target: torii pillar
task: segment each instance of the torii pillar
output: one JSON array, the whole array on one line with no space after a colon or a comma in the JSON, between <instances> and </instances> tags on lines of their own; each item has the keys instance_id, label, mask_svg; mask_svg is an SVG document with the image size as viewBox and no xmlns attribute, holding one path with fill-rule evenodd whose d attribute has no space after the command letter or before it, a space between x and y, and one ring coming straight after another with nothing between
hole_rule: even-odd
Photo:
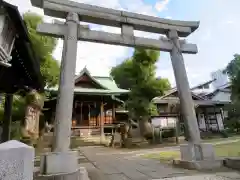
<instances>
[{"instance_id":1,"label":"torii pillar","mask_svg":"<svg viewBox=\"0 0 240 180\"><path fill-rule=\"evenodd\" d=\"M215 161L215 155L213 146L210 144L202 144L201 142L200 133L197 121L194 103L192 99L192 96L188 80L183 57L180 47L180 42L177 30L170 30L167 36L171 41L173 45L172 51L170 52L172 65L175 77L178 93L179 98L180 100L181 110L183 114L184 119L184 123L186 127L187 132L189 136L188 145L180 145L181 157L181 161L174 161L173 163L179 164L183 164L185 166L196 169L200 169L204 168L205 164L206 164L211 168L215 166L218 167L221 165L221 162ZM207 159L207 164L206 162Z\"/></svg>"},{"instance_id":2,"label":"torii pillar","mask_svg":"<svg viewBox=\"0 0 240 180\"><path fill-rule=\"evenodd\" d=\"M64 25L64 31L63 40L64 38L62 57L60 78L59 87L56 110L54 132L53 153L46 154L41 157L41 163L40 172L42 176L53 176L55 180L88 180L88 176L87 172L85 168L79 168L78 161L78 151L72 151L69 149L70 145L72 120L72 114L74 91L74 87L75 73L77 52L78 32L79 22L78 18L78 14L73 12L69 12L66 19L66 23Z\"/></svg>"}]
</instances>

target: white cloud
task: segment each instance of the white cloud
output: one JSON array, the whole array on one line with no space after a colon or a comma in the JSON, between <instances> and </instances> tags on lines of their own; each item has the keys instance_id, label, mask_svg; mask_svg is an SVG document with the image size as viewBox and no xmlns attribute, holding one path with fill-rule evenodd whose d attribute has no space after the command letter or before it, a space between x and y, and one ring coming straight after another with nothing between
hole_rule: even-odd
<instances>
[{"instance_id":1,"label":"white cloud","mask_svg":"<svg viewBox=\"0 0 240 180\"><path fill-rule=\"evenodd\" d=\"M228 24L234 24L236 22L232 20L229 20L225 23Z\"/></svg>"},{"instance_id":2,"label":"white cloud","mask_svg":"<svg viewBox=\"0 0 240 180\"><path fill-rule=\"evenodd\" d=\"M155 8L158 9L156 10L160 12L164 10L167 10L167 6L170 1L171 0L162 0L157 2L156 1Z\"/></svg>"}]
</instances>

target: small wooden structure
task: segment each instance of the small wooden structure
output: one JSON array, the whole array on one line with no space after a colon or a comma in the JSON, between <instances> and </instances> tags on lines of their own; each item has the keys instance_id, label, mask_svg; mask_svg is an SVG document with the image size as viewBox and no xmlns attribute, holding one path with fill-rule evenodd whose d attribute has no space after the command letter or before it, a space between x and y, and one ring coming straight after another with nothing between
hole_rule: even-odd
<instances>
[{"instance_id":1,"label":"small wooden structure","mask_svg":"<svg viewBox=\"0 0 240 180\"><path fill-rule=\"evenodd\" d=\"M73 104L72 117L72 129L73 135L82 136L90 136L95 134L99 134L103 131L103 127L115 123L115 114L117 106L123 103L119 98L124 95L128 94L128 90L118 88L114 81L111 77L102 77L92 76L85 67L75 79L74 100ZM46 102L44 108L53 113L52 115L54 116L54 111L56 104L56 98ZM53 93L57 92L57 88L48 89Z\"/></svg>"},{"instance_id":2,"label":"small wooden structure","mask_svg":"<svg viewBox=\"0 0 240 180\"><path fill-rule=\"evenodd\" d=\"M43 90L43 84L42 77L40 71L40 65L33 51L26 26L19 12L17 7L3 1L0 1L0 83L0 93L5 94L5 109L3 123L2 141L6 141L10 139L10 130L13 98L13 94L20 90L28 90L30 89Z\"/></svg>"}]
</instances>

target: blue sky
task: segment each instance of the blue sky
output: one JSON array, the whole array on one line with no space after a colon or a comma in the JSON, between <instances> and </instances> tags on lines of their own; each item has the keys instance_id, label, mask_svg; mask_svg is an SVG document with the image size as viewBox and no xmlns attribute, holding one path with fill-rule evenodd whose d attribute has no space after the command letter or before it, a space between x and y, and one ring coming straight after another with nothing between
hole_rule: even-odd
<instances>
[{"instance_id":1,"label":"blue sky","mask_svg":"<svg viewBox=\"0 0 240 180\"><path fill-rule=\"evenodd\" d=\"M240 40L240 25L237 20L240 19L240 13L239 9L240 5L240 0L75 0L75 1L117 9L125 10L138 13L156 16L163 18L182 20L189 20L200 21L200 25L199 29L187 38L188 42L197 44L199 49L199 53L195 55L184 55L184 59L188 75L189 81L192 86L210 79L210 73L220 68L224 68L233 57L234 53L240 53L240 48L239 44ZM111 67L121 62L132 54L133 49L124 47L83 42L79 42L78 47L77 65L76 72L77 74L86 65L92 74L107 76ZM169 54L162 52L159 60L157 64L157 75L169 79L174 86L175 82L170 59ZM22 13L28 11L28 10L43 14L42 10L32 7L29 0L6 0L11 3L17 5ZM103 26L92 26L92 28L115 33L120 33L120 29ZM53 55L60 61L61 60L62 42L60 40ZM156 35L140 32L136 32L136 35L156 38ZM46 22L52 20L50 17L45 17Z\"/></svg>"}]
</instances>

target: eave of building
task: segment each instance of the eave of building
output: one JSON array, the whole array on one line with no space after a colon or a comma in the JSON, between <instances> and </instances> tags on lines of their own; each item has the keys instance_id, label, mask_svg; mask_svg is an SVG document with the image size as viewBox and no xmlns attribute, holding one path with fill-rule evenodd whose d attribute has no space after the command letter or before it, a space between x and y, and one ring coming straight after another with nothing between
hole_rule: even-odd
<instances>
[{"instance_id":1,"label":"eave of building","mask_svg":"<svg viewBox=\"0 0 240 180\"><path fill-rule=\"evenodd\" d=\"M115 91L114 90L96 89L86 88L82 88L76 87L74 90L74 94L78 94L93 95L119 95L129 93L129 92L130 91L126 90L119 89Z\"/></svg>"},{"instance_id":2,"label":"eave of building","mask_svg":"<svg viewBox=\"0 0 240 180\"><path fill-rule=\"evenodd\" d=\"M195 107L202 106L209 106L224 105L230 104L232 102L226 101L220 101L204 100L193 100ZM180 103L179 99L175 98L177 99L163 99L154 101L155 104L178 104Z\"/></svg>"},{"instance_id":3,"label":"eave of building","mask_svg":"<svg viewBox=\"0 0 240 180\"><path fill-rule=\"evenodd\" d=\"M173 91L169 93L164 95L165 96L157 97L153 98L152 102L154 102L154 103L159 100L166 100L170 98L174 98L176 97L169 97L170 95L178 91L176 90ZM191 91L192 97L194 97L199 100L204 100L204 98L199 96L192 92ZM176 96L177 99L179 97Z\"/></svg>"},{"instance_id":4,"label":"eave of building","mask_svg":"<svg viewBox=\"0 0 240 180\"><path fill-rule=\"evenodd\" d=\"M2 0L0 5L4 7L16 31L16 35L15 40L14 47L11 54L12 60L10 61L11 67L8 68L0 66L0 71L2 72L2 76L0 78L1 83L0 86L0 92L13 93L21 89L32 89L43 90L43 84L44 84L42 76L40 72L40 65L39 61L37 57L33 51L32 45L30 40L27 28L19 12L17 7L8 3Z\"/></svg>"},{"instance_id":5,"label":"eave of building","mask_svg":"<svg viewBox=\"0 0 240 180\"><path fill-rule=\"evenodd\" d=\"M74 89L74 93L75 95L79 94L88 95L105 95L109 96L110 95L118 95L130 93L128 92L130 91L122 89L114 90L98 89L89 88L85 88L75 87ZM52 92L56 92L58 91L58 87L54 87L56 88L51 88L45 89L48 91Z\"/></svg>"}]
</instances>

